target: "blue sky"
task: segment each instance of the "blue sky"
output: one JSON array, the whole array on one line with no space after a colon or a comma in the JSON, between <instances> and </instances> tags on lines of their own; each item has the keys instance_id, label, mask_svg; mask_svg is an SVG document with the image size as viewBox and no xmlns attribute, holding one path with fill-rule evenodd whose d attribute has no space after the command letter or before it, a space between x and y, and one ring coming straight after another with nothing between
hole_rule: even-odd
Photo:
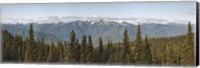
<instances>
[{"instance_id":1,"label":"blue sky","mask_svg":"<svg viewBox=\"0 0 200 68\"><path fill-rule=\"evenodd\" d=\"M197 3L192 1L190 2L136 2L112 3L60 3L54 4L56 3L44 4L2 4L1 7L1 13L3 17L10 18L35 18L47 16L60 16L58 17L67 16L80 16L84 17L91 16L95 16L93 15L100 16L119 17L136 17L153 18L157 18L171 20L185 20L195 22L195 12L196 14L195 3Z\"/></svg>"}]
</instances>

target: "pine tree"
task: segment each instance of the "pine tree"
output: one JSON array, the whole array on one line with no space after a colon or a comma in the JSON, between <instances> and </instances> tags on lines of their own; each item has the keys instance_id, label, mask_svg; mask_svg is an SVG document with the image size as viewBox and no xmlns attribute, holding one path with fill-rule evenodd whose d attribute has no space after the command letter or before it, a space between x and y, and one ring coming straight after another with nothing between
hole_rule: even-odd
<instances>
[{"instance_id":1,"label":"pine tree","mask_svg":"<svg viewBox=\"0 0 200 68\"><path fill-rule=\"evenodd\" d=\"M172 65L173 64L173 55L175 54L173 53L172 46L171 45L167 45L164 53L164 56L165 58L163 58L163 60L162 60L163 62L162 63L163 65ZM164 61L163 60L164 60Z\"/></svg>"},{"instance_id":2,"label":"pine tree","mask_svg":"<svg viewBox=\"0 0 200 68\"><path fill-rule=\"evenodd\" d=\"M129 47L130 48L128 35L128 31L129 30L125 29L124 33L123 36L124 34L123 40L123 44L120 56L120 59L122 64L126 63L127 64L131 63L131 58L130 51Z\"/></svg>"},{"instance_id":3,"label":"pine tree","mask_svg":"<svg viewBox=\"0 0 200 68\"><path fill-rule=\"evenodd\" d=\"M106 53L105 57L107 57L103 59L107 60L105 61L109 63L109 62L113 60L110 58L114 57L114 49L112 41L108 40L108 42L106 47L106 51L105 55ZM110 60L109 61L109 59L110 59Z\"/></svg>"},{"instance_id":4,"label":"pine tree","mask_svg":"<svg viewBox=\"0 0 200 68\"><path fill-rule=\"evenodd\" d=\"M115 54L111 54L107 62L110 64L116 63L115 62L115 57L116 55Z\"/></svg>"},{"instance_id":5,"label":"pine tree","mask_svg":"<svg viewBox=\"0 0 200 68\"><path fill-rule=\"evenodd\" d=\"M10 46L9 50L10 48L10 54L9 52L10 56L10 61L15 62L19 60L20 56L20 52L18 52L18 47L21 45L19 36L16 36L13 38L12 45L8 45Z\"/></svg>"},{"instance_id":6,"label":"pine tree","mask_svg":"<svg viewBox=\"0 0 200 68\"><path fill-rule=\"evenodd\" d=\"M56 63L54 62L59 62L59 57L60 59L59 55L58 46L53 43L51 43L48 56L47 59L48 64L49 63L53 62Z\"/></svg>"},{"instance_id":7,"label":"pine tree","mask_svg":"<svg viewBox=\"0 0 200 68\"><path fill-rule=\"evenodd\" d=\"M108 60L108 63L111 64L121 64L121 59L120 61L121 53L121 43L119 41L116 45L115 43L114 46L112 48L113 50Z\"/></svg>"},{"instance_id":8,"label":"pine tree","mask_svg":"<svg viewBox=\"0 0 200 68\"><path fill-rule=\"evenodd\" d=\"M2 59L3 57L2 61L7 62L12 60L12 54L11 56L12 51L11 46L13 46L12 41L13 43L14 38L7 30L3 30L2 35L3 39L2 37L3 41L2 39L2 46L3 44L2 48L3 46L2 50L3 48L3 54Z\"/></svg>"},{"instance_id":9,"label":"pine tree","mask_svg":"<svg viewBox=\"0 0 200 68\"><path fill-rule=\"evenodd\" d=\"M183 65L194 65L195 63L194 59L195 61L194 51L194 36L192 32L192 27L190 21L188 24L188 30L187 34L186 45L182 46L182 50L181 63Z\"/></svg>"},{"instance_id":10,"label":"pine tree","mask_svg":"<svg viewBox=\"0 0 200 68\"><path fill-rule=\"evenodd\" d=\"M132 51L133 49L132 54L134 57L133 56L134 61L133 62L140 64L144 63L145 62L144 59L146 58L145 55L145 47L146 46L142 45L141 32L140 28L140 24L138 24L136 35L136 38L134 42L136 44L133 44L133 46ZM147 39L146 42L147 44Z\"/></svg>"},{"instance_id":11,"label":"pine tree","mask_svg":"<svg viewBox=\"0 0 200 68\"><path fill-rule=\"evenodd\" d=\"M145 57L144 60L146 64L150 64L152 62L151 58L152 60L152 56L150 48L151 46L148 41L147 34L145 37L145 42L144 46L146 47L144 49L145 53L144 51L145 55L144 53Z\"/></svg>"},{"instance_id":12,"label":"pine tree","mask_svg":"<svg viewBox=\"0 0 200 68\"><path fill-rule=\"evenodd\" d=\"M61 42L57 42L58 47L58 51L59 59L58 61L61 63L65 62L64 61L64 54L63 56L64 52L64 46Z\"/></svg>"},{"instance_id":13,"label":"pine tree","mask_svg":"<svg viewBox=\"0 0 200 68\"><path fill-rule=\"evenodd\" d=\"M98 54L97 59L98 57L98 62L101 63L102 63L103 59L103 41L101 37L100 36L99 41Z\"/></svg>"},{"instance_id":14,"label":"pine tree","mask_svg":"<svg viewBox=\"0 0 200 68\"><path fill-rule=\"evenodd\" d=\"M35 55L34 57L35 52L34 54L35 49L34 45L34 41L33 37L34 39L33 30L33 24L30 24L29 31L29 36L28 40L26 44L26 48L25 57L25 62L31 62L35 61L34 59Z\"/></svg>"},{"instance_id":15,"label":"pine tree","mask_svg":"<svg viewBox=\"0 0 200 68\"><path fill-rule=\"evenodd\" d=\"M87 62L85 60L87 54L86 53L86 48L87 42L87 38L84 34L82 38L81 51L80 62L83 63Z\"/></svg>"},{"instance_id":16,"label":"pine tree","mask_svg":"<svg viewBox=\"0 0 200 68\"><path fill-rule=\"evenodd\" d=\"M165 53L164 51L164 56L162 58L162 65L180 65L180 54L179 56L180 50L179 45L176 44L176 41L173 41L173 42L167 45L166 46Z\"/></svg>"},{"instance_id":17,"label":"pine tree","mask_svg":"<svg viewBox=\"0 0 200 68\"><path fill-rule=\"evenodd\" d=\"M91 35L89 35L88 39L88 43L86 47L86 54L87 54L85 59L86 63L92 63L94 61L93 48L93 43Z\"/></svg>"},{"instance_id":18,"label":"pine tree","mask_svg":"<svg viewBox=\"0 0 200 68\"><path fill-rule=\"evenodd\" d=\"M116 46L116 50L114 58L114 63L119 64L120 60L121 62L120 55L121 57L120 53L122 48L121 47L121 41L120 43L119 41L118 46Z\"/></svg>"},{"instance_id":19,"label":"pine tree","mask_svg":"<svg viewBox=\"0 0 200 68\"><path fill-rule=\"evenodd\" d=\"M45 53L45 49L46 51L45 47L46 47L44 43L44 39L40 40L42 41L38 40L38 45L37 43L38 47L38 51L37 55L38 53L37 62L45 62L46 61L45 58L46 60Z\"/></svg>"},{"instance_id":20,"label":"pine tree","mask_svg":"<svg viewBox=\"0 0 200 68\"><path fill-rule=\"evenodd\" d=\"M23 52L23 48L24 44L23 46L23 41L21 36L17 36L16 35L15 40L14 42L17 42L13 44L16 44L14 45L18 47L14 48L16 49L15 53L16 51L15 55L16 54L15 56L17 57L17 60L15 61L22 62L23 60L23 55L24 57Z\"/></svg>"},{"instance_id":21,"label":"pine tree","mask_svg":"<svg viewBox=\"0 0 200 68\"><path fill-rule=\"evenodd\" d=\"M136 41L135 39L136 45L143 43L142 42L141 31L140 27L140 23L139 23L137 28L136 37Z\"/></svg>"},{"instance_id":22,"label":"pine tree","mask_svg":"<svg viewBox=\"0 0 200 68\"><path fill-rule=\"evenodd\" d=\"M70 34L70 39L69 46L68 44L65 48L65 49L64 53L65 52L64 54L65 58L64 56L65 62L66 63L77 63L75 56L76 56L75 50L76 48L76 39L74 30L72 30Z\"/></svg>"},{"instance_id":23,"label":"pine tree","mask_svg":"<svg viewBox=\"0 0 200 68\"><path fill-rule=\"evenodd\" d=\"M33 41L34 40L33 37L34 39L33 32L33 24L30 24L29 31L29 39Z\"/></svg>"},{"instance_id":24,"label":"pine tree","mask_svg":"<svg viewBox=\"0 0 200 68\"><path fill-rule=\"evenodd\" d=\"M60 58L58 46L59 45L53 44L54 46L53 45L53 50L54 62L58 63L60 59L58 58Z\"/></svg>"},{"instance_id":25,"label":"pine tree","mask_svg":"<svg viewBox=\"0 0 200 68\"><path fill-rule=\"evenodd\" d=\"M49 49L49 53L47 58L47 62L50 63L54 61L55 61L54 58L54 52L53 48L54 50L54 45L52 44Z\"/></svg>"},{"instance_id":26,"label":"pine tree","mask_svg":"<svg viewBox=\"0 0 200 68\"><path fill-rule=\"evenodd\" d=\"M70 34L70 43L71 45L69 46L73 46L76 42L76 38L75 35L76 35L73 29Z\"/></svg>"},{"instance_id":27,"label":"pine tree","mask_svg":"<svg viewBox=\"0 0 200 68\"><path fill-rule=\"evenodd\" d=\"M80 49L81 49L78 39L76 39L75 47L74 51L75 49L75 58L77 63L81 62L80 61Z\"/></svg>"}]
</instances>

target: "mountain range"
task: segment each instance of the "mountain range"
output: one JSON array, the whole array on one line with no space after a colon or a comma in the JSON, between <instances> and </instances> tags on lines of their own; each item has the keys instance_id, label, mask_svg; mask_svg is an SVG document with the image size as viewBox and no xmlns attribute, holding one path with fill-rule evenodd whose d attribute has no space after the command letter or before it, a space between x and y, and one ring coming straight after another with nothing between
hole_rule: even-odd
<instances>
[{"instance_id":1,"label":"mountain range","mask_svg":"<svg viewBox=\"0 0 200 68\"><path fill-rule=\"evenodd\" d=\"M121 23L126 22L128 23L137 25L138 22L143 23L154 23L161 24L159 23L163 24L176 23L183 24L187 24L188 22L189 21L179 20L168 20L155 18L151 18L137 17L126 17L122 18L112 17L87 17L71 16L65 16L61 17L55 16L49 16L45 17L41 17L35 18L28 19L30 18L3 18L2 16L1 21L1 23L12 23L13 25L13 23L17 24L15 23L26 24L31 22L40 23L57 23L61 22L66 23L79 20L82 21L91 21L96 22L101 21L112 22ZM192 23L194 23L193 21Z\"/></svg>"},{"instance_id":2,"label":"mountain range","mask_svg":"<svg viewBox=\"0 0 200 68\"><path fill-rule=\"evenodd\" d=\"M102 40L108 40L106 41L102 41L106 43L109 40L113 42L117 42L122 40L123 36L123 33L126 27L128 30L129 38L130 40L134 40L136 35L136 31L138 23L134 22L136 24L134 24L127 22L120 22L120 23L117 21L109 21L102 19L98 19L100 20L77 20L65 22L59 21L61 22L53 23L42 23L34 22L33 25L35 39L43 39L47 42L49 42L56 41L54 42L61 41L68 41L70 38L70 33L73 29L75 31L77 39L81 42L81 39L83 35L91 35L93 40L93 43L96 44L95 46L99 46L98 45L98 40L100 36L104 39ZM140 23L142 35L143 37L146 35L151 38L168 37L186 34L187 32L187 24L180 24L175 22L163 23L156 22L154 21L155 22L144 23ZM8 30L11 34L16 35L21 35L25 38L28 37L29 24L18 23L14 24L3 23L1 26L3 30ZM196 31L195 28L195 24L192 24L194 33Z\"/></svg>"}]
</instances>

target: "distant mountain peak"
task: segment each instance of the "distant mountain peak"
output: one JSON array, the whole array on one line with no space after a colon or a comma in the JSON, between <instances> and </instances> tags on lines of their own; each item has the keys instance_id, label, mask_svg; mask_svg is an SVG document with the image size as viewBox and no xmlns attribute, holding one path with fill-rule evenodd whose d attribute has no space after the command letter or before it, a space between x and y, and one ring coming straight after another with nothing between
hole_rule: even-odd
<instances>
[{"instance_id":1,"label":"distant mountain peak","mask_svg":"<svg viewBox=\"0 0 200 68\"><path fill-rule=\"evenodd\" d=\"M182 24L186 24L189 22L187 21L177 20L171 21L162 19L148 18L122 18L106 17L86 17L70 16L63 17L53 16L49 16L47 17L40 17L36 19L32 19L16 18L2 18L2 22L0 23L4 23L17 24L15 23L25 24L33 22L34 23L58 23L62 22L63 23L67 23L75 21L90 21L91 24L97 23L101 23L108 24L112 22L118 23L120 24L124 24L122 25L126 24L124 22L131 24L137 25L139 21L142 24L146 23L150 23L165 24L173 23Z\"/></svg>"}]
</instances>

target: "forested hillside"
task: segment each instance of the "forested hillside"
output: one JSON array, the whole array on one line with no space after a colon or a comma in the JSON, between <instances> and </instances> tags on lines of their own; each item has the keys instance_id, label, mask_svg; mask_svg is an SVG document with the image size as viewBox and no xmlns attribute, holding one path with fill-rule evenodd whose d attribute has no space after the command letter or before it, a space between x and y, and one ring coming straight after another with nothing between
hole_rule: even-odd
<instances>
[{"instance_id":1,"label":"forested hillside","mask_svg":"<svg viewBox=\"0 0 200 68\"><path fill-rule=\"evenodd\" d=\"M95 44L93 42L92 36L88 34L86 35L82 35L82 40L77 39L77 35L76 31L72 30L71 32L68 32L70 35L69 41L62 42L58 41L52 42L50 44L44 43L44 39L38 40L40 39L36 40L34 38L34 27L31 23L29 27L28 37L25 38L27 39L23 39L23 37L19 35L13 35L6 30L2 30L2 42L3 40L2 53L3 53L2 60L4 62L28 63L60 63L87 64L125 64L146 65L195 65L194 43L194 34L192 31L192 27L190 23L188 25L188 30L186 34L177 36L170 37L152 38L148 38L148 34L143 37L141 30L142 30L139 23L138 25L135 34L136 35L134 40L131 39L130 36L128 29L125 28L123 34L123 40L122 38L120 42L114 42L110 40L105 40L104 41L102 37L99 37L98 43L97 47L94 47Z\"/></svg>"}]
</instances>

